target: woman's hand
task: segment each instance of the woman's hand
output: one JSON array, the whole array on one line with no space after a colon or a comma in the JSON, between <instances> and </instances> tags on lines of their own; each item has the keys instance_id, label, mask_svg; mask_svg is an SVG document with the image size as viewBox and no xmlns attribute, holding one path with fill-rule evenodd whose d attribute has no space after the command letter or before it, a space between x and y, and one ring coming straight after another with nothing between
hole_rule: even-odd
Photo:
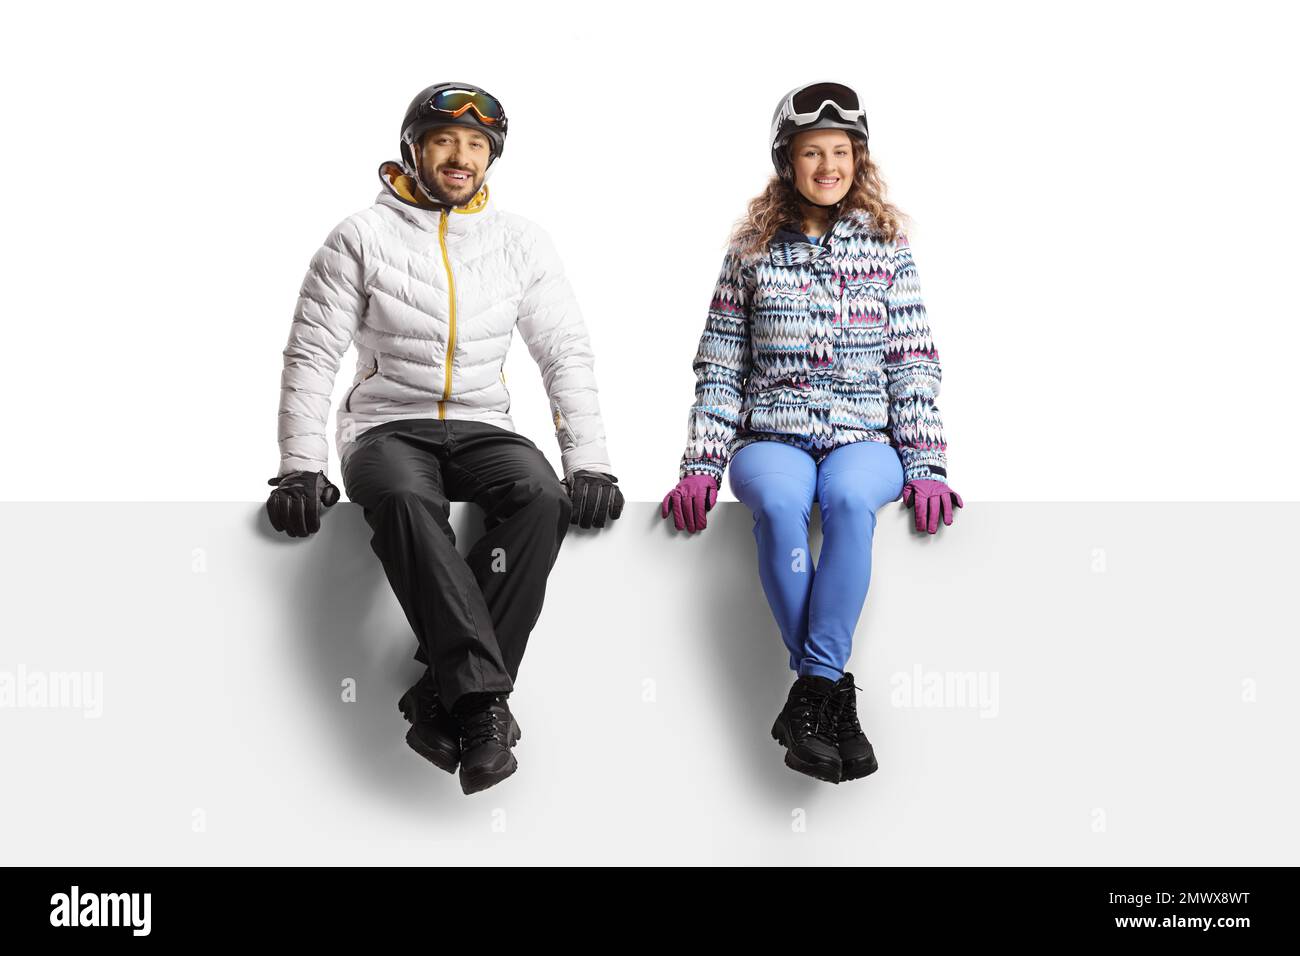
<instances>
[{"instance_id":1,"label":"woman's hand","mask_svg":"<svg viewBox=\"0 0 1300 956\"><path fill-rule=\"evenodd\" d=\"M676 487L665 496L662 503L661 516L666 519L671 511L677 530L687 530L692 533L705 528L707 522L706 513L716 504L718 484L712 477L704 475L691 475L681 480Z\"/></svg>"},{"instance_id":2,"label":"woman's hand","mask_svg":"<svg viewBox=\"0 0 1300 956\"><path fill-rule=\"evenodd\" d=\"M962 497L942 481L923 479L906 482L902 495L902 501L904 508L912 506L915 514L915 527L918 532L937 533L940 516L946 525L953 524L954 509L963 507Z\"/></svg>"}]
</instances>

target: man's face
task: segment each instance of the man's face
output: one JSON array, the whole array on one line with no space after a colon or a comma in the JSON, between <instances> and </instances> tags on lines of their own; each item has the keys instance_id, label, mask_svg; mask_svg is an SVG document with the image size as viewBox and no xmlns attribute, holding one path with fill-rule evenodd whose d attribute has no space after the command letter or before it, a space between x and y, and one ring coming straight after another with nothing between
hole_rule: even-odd
<instances>
[{"instance_id":1,"label":"man's face","mask_svg":"<svg viewBox=\"0 0 1300 956\"><path fill-rule=\"evenodd\" d=\"M420 166L426 186L438 201L454 206L464 205L478 192L484 179L490 156L490 142L485 134L464 126L443 126L430 129L422 137L420 147Z\"/></svg>"}]
</instances>

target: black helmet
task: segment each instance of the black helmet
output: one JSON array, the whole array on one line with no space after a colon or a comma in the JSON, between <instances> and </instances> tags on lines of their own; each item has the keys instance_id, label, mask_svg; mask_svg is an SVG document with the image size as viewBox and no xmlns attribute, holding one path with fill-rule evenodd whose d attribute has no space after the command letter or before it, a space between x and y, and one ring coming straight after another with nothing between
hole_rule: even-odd
<instances>
[{"instance_id":1,"label":"black helmet","mask_svg":"<svg viewBox=\"0 0 1300 956\"><path fill-rule=\"evenodd\" d=\"M427 87L413 99L404 116L401 133L401 156L411 174L417 171L414 154L414 147L424 132L433 127L445 125L460 125L473 128L485 134L490 142L489 166L502 155L507 131L507 118L499 101L481 88L471 84L444 82Z\"/></svg>"},{"instance_id":2,"label":"black helmet","mask_svg":"<svg viewBox=\"0 0 1300 956\"><path fill-rule=\"evenodd\" d=\"M787 150L788 143L798 132L822 129L841 129L860 139L865 148L868 141L868 130L865 112L861 107L856 93L848 86L831 82L820 82L797 87L783 97L773 114L770 139L773 163L779 175L787 179L792 172Z\"/></svg>"}]
</instances>

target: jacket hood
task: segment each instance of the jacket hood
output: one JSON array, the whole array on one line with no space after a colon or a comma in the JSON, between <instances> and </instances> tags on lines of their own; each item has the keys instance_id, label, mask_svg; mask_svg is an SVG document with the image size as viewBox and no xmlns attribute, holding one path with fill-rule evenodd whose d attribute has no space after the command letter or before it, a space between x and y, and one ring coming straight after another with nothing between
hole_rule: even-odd
<instances>
[{"instance_id":1,"label":"jacket hood","mask_svg":"<svg viewBox=\"0 0 1300 956\"><path fill-rule=\"evenodd\" d=\"M395 161L385 161L379 166L378 173L383 188L376 201L401 211L410 220L426 227L436 228L441 213L449 208L453 212L467 214L481 212L488 206L489 192L486 182L468 202L461 206L451 207L433 202L424 194L413 177L406 173L403 165Z\"/></svg>"}]
</instances>

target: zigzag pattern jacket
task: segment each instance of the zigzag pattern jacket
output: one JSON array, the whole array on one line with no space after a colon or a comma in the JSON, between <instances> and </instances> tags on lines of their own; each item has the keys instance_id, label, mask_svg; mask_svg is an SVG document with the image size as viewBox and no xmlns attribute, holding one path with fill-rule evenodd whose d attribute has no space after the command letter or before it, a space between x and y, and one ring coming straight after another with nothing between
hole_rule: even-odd
<instances>
[{"instance_id":1,"label":"zigzag pattern jacket","mask_svg":"<svg viewBox=\"0 0 1300 956\"><path fill-rule=\"evenodd\" d=\"M906 481L928 478L947 482L946 445L937 404L942 372L922 299L917 271L905 233L890 241L874 234L870 213L853 209L839 218L819 246L793 230L781 230L764 253L743 255L734 244L725 256L693 365L696 378L695 401L688 414L688 437L678 476L709 475L719 482L732 455L754 440L779 440L808 450L818 461L839 445L866 440L893 444L899 453Z\"/></svg>"}]
</instances>

